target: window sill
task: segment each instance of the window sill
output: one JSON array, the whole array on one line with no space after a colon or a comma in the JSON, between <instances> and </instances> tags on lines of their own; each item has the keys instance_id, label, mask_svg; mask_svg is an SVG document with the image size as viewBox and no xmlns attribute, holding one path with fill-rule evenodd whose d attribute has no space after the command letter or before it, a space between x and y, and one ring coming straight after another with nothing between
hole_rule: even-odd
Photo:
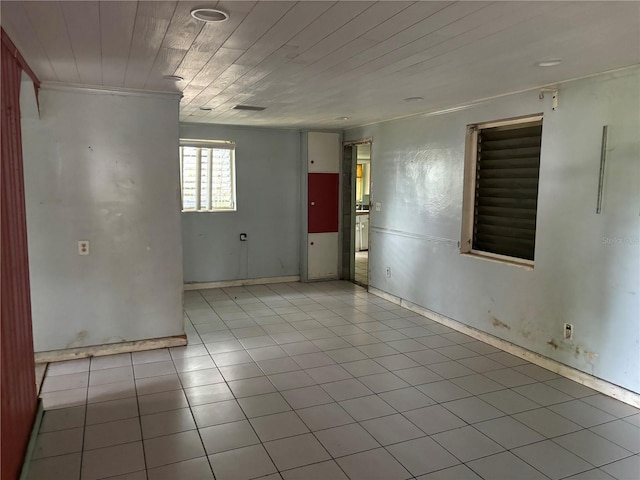
<instances>
[{"instance_id":1,"label":"window sill","mask_svg":"<svg viewBox=\"0 0 640 480\"><path fill-rule=\"evenodd\" d=\"M492 254L481 252L477 252L472 251L468 252L461 252L462 256L489 261L506 265L518 267L531 271L534 269L534 263L530 261L524 260L520 260L513 258Z\"/></svg>"}]
</instances>

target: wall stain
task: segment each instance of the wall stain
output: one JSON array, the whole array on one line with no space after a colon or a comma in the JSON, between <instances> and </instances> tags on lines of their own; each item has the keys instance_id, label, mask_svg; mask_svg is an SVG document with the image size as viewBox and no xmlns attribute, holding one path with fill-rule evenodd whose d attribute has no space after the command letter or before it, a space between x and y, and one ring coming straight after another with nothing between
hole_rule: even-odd
<instances>
[{"instance_id":1,"label":"wall stain","mask_svg":"<svg viewBox=\"0 0 640 480\"><path fill-rule=\"evenodd\" d=\"M599 355L597 353L589 351L585 351L587 352L584 352L584 355L591 361L595 360Z\"/></svg>"},{"instance_id":2,"label":"wall stain","mask_svg":"<svg viewBox=\"0 0 640 480\"><path fill-rule=\"evenodd\" d=\"M575 353L576 359L582 352L582 355L588 363L593 364L593 362L599 355L596 353L588 350L580 351L580 347L578 345L575 349Z\"/></svg>"},{"instance_id":3,"label":"wall stain","mask_svg":"<svg viewBox=\"0 0 640 480\"><path fill-rule=\"evenodd\" d=\"M580 352L580 348L576 346L575 353L576 358L578 358L581 352L584 360L591 368L592 374L594 373L595 369L594 361L595 361L598 356L598 354L594 352L587 350Z\"/></svg>"},{"instance_id":4,"label":"wall stain","mask_svg":"<svg viewBox=\"0 0 640 480\"><path fill-rule=\"evenodd\" d=\"M76 334L71 342L69 342L66 346L66 348L73 348L79 345L83 344L88 335L88 331L86 330L82 330Z\"/></svg>"},{"instance_id":5,"label":"wall stain","mask_svg":"<svg viewBox=\"0 0 640 480\"><path fill-rule=\"evenodd\" d=\"M591 370L592 375L595 370L595 361L599 355L596 353L589 350L585 349L579 345L573 345L563 342L558 343L553 338L546 343L555 350L558 350L573 353L574 358L580 362L584 362Z\"/></svg>"},{"instance_id":6,"label":"wall stain","mask_svg":"<svg viewBox=\"0 0 640 480\"><path fill-rule=\"evenodd\" d=\"M492 316L492 325L495 327L506 328L504 329L510 330L511 328L509 325L501 321L497 318L494 316Z\"/></svg>"}]
</instances>

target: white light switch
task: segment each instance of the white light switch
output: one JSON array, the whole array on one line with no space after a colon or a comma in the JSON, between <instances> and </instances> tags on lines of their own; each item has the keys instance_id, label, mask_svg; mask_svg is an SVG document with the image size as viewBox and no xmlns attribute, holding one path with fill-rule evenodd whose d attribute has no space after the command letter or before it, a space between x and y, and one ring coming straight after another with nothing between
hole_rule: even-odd
<instances>
[{"instance_id":1,"label":"white light switch","mask_svg":"<svg viewBox=\"0 0 640 480\"><path fill-rule=\"evenodd\" d=\"M375 211L381 211L381 204L380 202L376 202L375 205Z\"/></svg>"},{"instance_id":2,"label":"white light switch","mask_svg":"<svg viewBox=\"0 0 640 480\"><path fill-rule=\"evenodd\" d=\"M89 241L87 240L82 240L78 241L78 255L89 255Z\"/></svg>"}]
</instances>

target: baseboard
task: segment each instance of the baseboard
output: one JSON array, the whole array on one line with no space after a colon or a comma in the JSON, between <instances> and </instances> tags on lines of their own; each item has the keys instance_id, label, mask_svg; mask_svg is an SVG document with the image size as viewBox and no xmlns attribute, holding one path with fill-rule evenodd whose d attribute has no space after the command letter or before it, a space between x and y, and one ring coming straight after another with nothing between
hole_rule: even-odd
<instances>
[{"instance_id":1,"label":"baseboard","mask_svg":"<svg viewBox=\"0 0 640 480\"><path fill-rule=\"evenodd\" d=\"M187 345L187 340L186 335L173 336L128 342L117 343L58 350L39 352L35 352L35 364L42 363L69 360L90 357L149 350L163 348L182 346Z\"/></svg>"},{"instance_id":2,"label":"baseboard","mask_svg":"<svg viewBox=\"0 0 640 480\"><path fill-rule=\"evenodd\" d=\"M602 379L561 363L557 361L494 336L470 326L466 325L396 296L369 286L369 293L377 296L421 315L436 322L507 352L583 385L640 409L640 394L631 391Z\"/></svg>"},{"instance_id":3,"label":"baseboard","mask_svg":"<svg viewBox=\"0 0 640 480\"><path fill-rule=\"evenodd\" d=\"M44 412L43 409L43 402L38 397L38 402L36 414L31 432L20 475L19 480L25 480L28 478L30 465L35 449L37 439L40 429Z\"/></svg>"},{"instance_id":4,"label":"baseboard","mask_svg":"<svg viewBox=\"0 0 640 480\"><path fill-rule=\"evenodd\" d=\"M236 287L240 286L257 285L280 283L300 282L300 275L294 276L269 277L223 281L200 283L188 283L184 285L184 290L186 291L219 288Z\"/></svg>"},{"instance_id":5,"label":"baseboard","mask_svg":"<svg viewBox=\"0 0 640 480\"><path fill-rule=\"evenodd\" d=\"M48 363L36 363L35 367L36 385L36 392L38 396L40 394L40 390L45 377L47 367Z\"/></svg>"}]
</instances>

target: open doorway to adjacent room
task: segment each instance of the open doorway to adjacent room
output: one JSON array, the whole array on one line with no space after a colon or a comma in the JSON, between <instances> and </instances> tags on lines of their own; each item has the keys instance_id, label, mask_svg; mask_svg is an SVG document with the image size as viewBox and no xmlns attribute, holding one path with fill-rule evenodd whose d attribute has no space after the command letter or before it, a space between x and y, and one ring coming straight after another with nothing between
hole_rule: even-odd
<instances>
[{"instance_id":1,"label":"open doorway to adjacent room","mask_svg":"<svg viewBox=\"0 0 640 480\"><path fill-rule=\"evenodd\" d=\"M371 160L371 143L357 146L355 185L355 253L355 272L354 281L359 284L368 286L369 231L370 184Z\"/></svg>"},{"instance_id":2,"label":"open doorway to adjacent room","mask_svg":"<svg viewBox=\"0 0 640 480\"><path fill-rule=\"evenodd\" d=\"M371 187L371 139L345 144L343 160L343 245L342 278L351 280L355 283L366 287L369 283L369 254L370 250L369 231L369 218Z\"/></svg>"}]
</instances>

